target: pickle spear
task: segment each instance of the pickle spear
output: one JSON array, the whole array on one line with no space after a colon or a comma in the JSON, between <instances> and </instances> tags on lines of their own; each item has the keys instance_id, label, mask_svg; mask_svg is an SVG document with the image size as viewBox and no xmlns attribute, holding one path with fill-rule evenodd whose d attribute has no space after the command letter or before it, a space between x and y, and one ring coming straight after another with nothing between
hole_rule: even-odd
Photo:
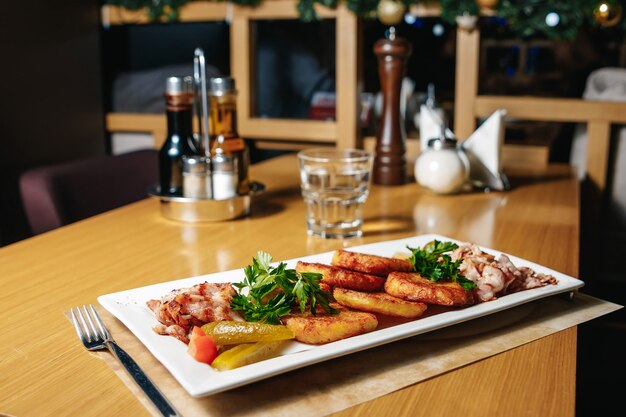
<instances>
[{"instance_id":1,"label":"pickle spear","mask_svg":"<svg viewBox=\"0 0 626 417\"><path fill-rule=\"evenodd\" d=\"M209 336L210 336L217 345L230 345L246 343L280 341L294 338L294 332L282 325L273 325L256 322L218 321L205 324L201 329Z\"/></svg>"},{"instance_id":2,"label":"pickle spear","mask_svg":"<svg viewBox=\"0 0 626 417\"><path fill-rule=\"evenodd\" d=\"M280 348L285 344L283 340L268 342L260 342L249 344L240 344L218 355L216 359L211 364L212 367L221 371L229 370L254 363L274 357L280 353Z\"/></svg>"}]
</instances>

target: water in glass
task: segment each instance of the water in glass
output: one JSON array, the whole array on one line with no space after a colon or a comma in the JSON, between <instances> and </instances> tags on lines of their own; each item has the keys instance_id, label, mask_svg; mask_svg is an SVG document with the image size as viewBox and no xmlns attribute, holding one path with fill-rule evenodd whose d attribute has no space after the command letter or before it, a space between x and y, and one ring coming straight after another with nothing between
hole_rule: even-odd
<instances>
[{"instance_id":1,"label":"water in glass","mask_svg":"<svg viewBox=\"0 0 626 417\"><path fill-rule=\"evenodd\" d=\"M301 176L302 192L307 210L307 229L309 234L329 238L343 238L360 236L363 216L362 208L368 194L370 171L368 163L354 164L355 165L339 162L335 163L305 165L301 167Z\"/></svg>"}]
</instances>

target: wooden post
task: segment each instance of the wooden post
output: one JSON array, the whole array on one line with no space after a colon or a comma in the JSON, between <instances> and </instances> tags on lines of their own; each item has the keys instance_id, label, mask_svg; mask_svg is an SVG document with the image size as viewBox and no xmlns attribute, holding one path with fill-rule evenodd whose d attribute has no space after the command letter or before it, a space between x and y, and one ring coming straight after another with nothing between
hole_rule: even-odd
<instances>
[{"instance_id":1,"label":"wooden post","mask_svg":"<svg viewBox=\"0 0 626 417\"><path fill-rule=\"evenodd\" d=\"M457 30L457 38L455 84L455 103L454 130L457 137L462 140L466 139L473 133L476 128L476 120L474 112L474 100L478 93L479 60L480 50L480 33L478 29L470 31L459 28Z\"/></svg>"},{"instance_id":2,"label":"wooden post","mask_svg":"<svg viewBox=\"0 0 626 417\"><path fill-rule=\"evenodd\" d=\"M360 19L343 4L337 7L336 28L336 115L337 131L336 144L337 148L353 148L362 146L360 136L359 119L360 95L362 87L361 65L359 61L361 56L360 50L361 34Z\"/></svg>"},{"instance_id":3,"label":"wooden post","mask_svg":"<svg viewBox=\"0 0 626 417\"><path fill-rule=\"evenodd\" d=\"M606 121L591 121L588 123L587 134L586 169L587 175L594 186L601 192L605 191L607 183L608 166L609 162L610 130L611 124Z\"/></svg>"},{"instance_id":4,"label":"wooden post","mask_svg":"<svg viewBox=\"0 0 626 417\"><path fill-rule=\"evenodd\" d=\"M381 185L398 185L406 182L405 138L406 135L400 114L400 95L402 80L406 71L406 62L412 51L411 46L404 38L395 38L395 30L392 26L390 30L390 37L377 41L374 47L374 52L377 56L380 82L383 99L383 107L380 124L378 129L373 172L373 183Z\"/></svg>"},{"instance_id":5,"label":"wooden post","mask_svg":"<svg viewBox=\"0 0 626 417\"><path fill-rule=\"evenodd\" d=\"M238 129L240 133L245 136L248 129L248 122L252 115L254 97L252 77L254 61L251 56L253 38L251 35L251 22L245 14L240 12L240 6L235 6L230 24L230 64L231 76L236 80L238 88L237 104L238 116Z\"/></svg>"}]
</instances>

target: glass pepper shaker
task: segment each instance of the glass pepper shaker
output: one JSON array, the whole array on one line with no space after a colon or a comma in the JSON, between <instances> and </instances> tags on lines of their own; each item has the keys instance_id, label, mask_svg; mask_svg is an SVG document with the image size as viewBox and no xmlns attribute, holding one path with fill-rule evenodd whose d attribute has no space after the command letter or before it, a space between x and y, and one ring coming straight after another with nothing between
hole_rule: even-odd
<instances>
[{"instance_id":1,"label":"glass pepper shaker","mask_svg":"<svg viewBox=\"0 0 626 417\"><path fill-rule=\"evenodd\" d=\"M212 157L211 158L213 199L220 200L237 197L238 193L239 175L238 162L238 158L231 156L227 156L223 154L219 154Z\"/></svg>"}]
</instances>

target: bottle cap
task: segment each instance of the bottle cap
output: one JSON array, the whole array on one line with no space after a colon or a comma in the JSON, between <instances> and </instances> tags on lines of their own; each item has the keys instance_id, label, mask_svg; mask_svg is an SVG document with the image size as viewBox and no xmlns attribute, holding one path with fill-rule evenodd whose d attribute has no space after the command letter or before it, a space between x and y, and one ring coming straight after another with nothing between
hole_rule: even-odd
<instances>
[{"instance_id":1,"label":"bottle cap","mask_svg":"<svg viewBox=\"0 0 626 417\"><path fill-rule=\"evenodd\" d=\"M211 158L211 164L213 172L237 172L237 161L235 157L228 156L221 154L217 154Z\"/></svg>"},{"instance_id":2,"label":"bottle cap","mask_svg":"<svg viewBox=\"0 0 626 417\"><path fill-rule=\"evenodd\" d=\"M231 77L211 77L209 83L209 87L211 95L221 95L229 93L235 93L236 91L235 84L235 80Z\"/></svg>"},{"instance_id":3,"label":"bottle cap","mask_svg":"<svg viewBox=\"0 0 626 417\"><path fill-rule=\"evenodd\" d=\"M182 156L182 167L183 173L194 174L206 174L208 167L206 157L198 156Z\"/></svg>"},{"instance_id":4,"label":"bottle cap","mask_svg":"<svg viewBox=\"0 0 626 417\"><path fill-rule=\"evenodd\" d=\"M428 148L436 150L445 149L453 149L457 147L458 140L453 137L448 137L446 134L446 125L442 124L440 127L440 135L439 137L428 140Z\"/></svg>"},{"instance_id":5,"label":"bottle cap","mask_svg":"<svg viewBox=\"0 0 626 417\"><path fill-rule=\"evenodd\" d=\"M447 149L456 149L458 141L456 139L444 138L433 138L428 141L428 148L436 150Z\"/></svg>"},{"instance_id":6,"label":"bottle cap","mask_svg":"<svg viewBox=\"0 0 626 417\"><path fill-rule=\"evenodd\" d=\"M188 94L192 94L192 77L168 77L166 83L166 94L171 95Z\"/></svg>"}]
</instances>

